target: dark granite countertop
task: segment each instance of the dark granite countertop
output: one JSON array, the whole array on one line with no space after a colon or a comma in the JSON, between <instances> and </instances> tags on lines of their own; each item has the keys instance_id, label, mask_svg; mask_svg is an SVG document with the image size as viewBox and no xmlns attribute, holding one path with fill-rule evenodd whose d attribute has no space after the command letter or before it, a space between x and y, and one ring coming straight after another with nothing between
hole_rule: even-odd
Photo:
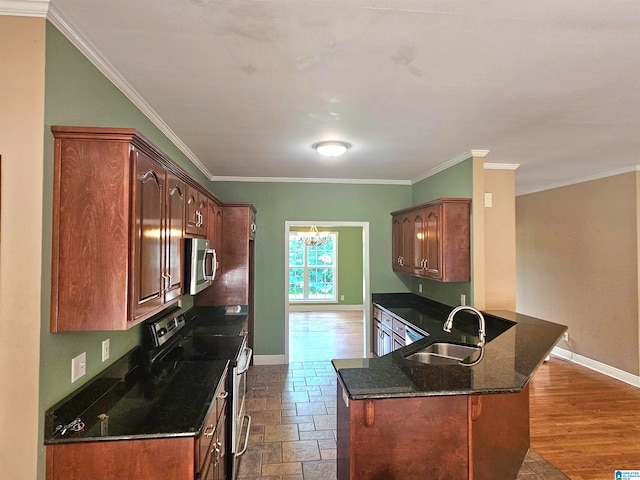
<instances>
[{"instance_id":1,"label":"dark granite countertop","mask_svg":"<svg viewBox=\"0 0 640 480\"><path fill-rule=\"evenodd\" d=\"M333 365L346 392L351 400L403 397L505 393L521 391L567 329L565 326L509 311L485 311L487 338L483 359L474 366L448 365L431 365L409 360L405 357L433 343L440 342L467 344L477 344L478 321L475 315L463 311L456 315L451 333L444 332L442 327L452 307L411 294L373 294L373 302L383 310L408 322L416 328L429 336L380 358L362 359L333 360Z\"/></svg>"},{"instance_id":2,"label":"dark granite countertop","mask_svg":"<svg viewBox=\"0 0 640 480\"><path fill-rule=\"evenodd\" d=\"M146 368L140 347L136 347L75 392L45 412L45 444L166 437L197 436L201 430L215 393L227 389L222 383L230 361L237 355L242 339L238 336L246 322L246 306L242 312L226 313L224 307L196 307L185 314L188 320L183 339L179 346L186 354L180 359L169 357L155 364L151 370ZM66 433L62 436L56 432L56 426L69 423L79 416L86 425L82 431ZM107 420L100 420L100 415L107 415Z\"/></svg>"}]
</instances>

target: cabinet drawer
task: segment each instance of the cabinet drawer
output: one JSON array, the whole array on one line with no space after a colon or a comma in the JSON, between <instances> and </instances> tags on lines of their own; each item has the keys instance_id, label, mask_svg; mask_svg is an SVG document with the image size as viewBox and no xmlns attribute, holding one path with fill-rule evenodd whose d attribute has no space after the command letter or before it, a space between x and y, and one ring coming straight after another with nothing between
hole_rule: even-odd
<instances>
[{"instance_id":1,"label":"cabinet drawer","mask_svg":"<svg viewBox=\"0 0 640 480\"><path fill-rule=\"evenodd\" d=\"M393 318L393 332L399 336L404 339L405 335L405 324L401 321L397 319Z\"/></svg>"},{"instance_id":2,"label":"cabinet drawer","mask_svg":"<svg viewBox=\"0 0 640 480\"><path fill-rule=\"evenodd\" d=\"M374 307L373 310L373 315L374 319L381 320L381 317L382 313L380 309L376 307Z\"/></svg>"},{"instance_id":3,"label":"cabinet drawer","mask_svg":"<svg viewBox=\"0 0 640 480\"><path fill-rule=\"evenodd\" d=\"M390 315L383 312L381 312L381 316L380 320L382 325L383 326L391 330L393 329L393 319Z\"/></svg>"}]
</instances>

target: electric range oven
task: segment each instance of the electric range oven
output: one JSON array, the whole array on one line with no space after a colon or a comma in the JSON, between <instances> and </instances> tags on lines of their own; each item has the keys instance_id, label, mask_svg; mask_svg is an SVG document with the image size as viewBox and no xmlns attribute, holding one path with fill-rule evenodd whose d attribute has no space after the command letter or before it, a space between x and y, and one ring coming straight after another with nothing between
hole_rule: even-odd
<instances>
[{"instance_id":1,"label":"electric range oven","mask_svg":"<svg viewBox=\"0 0 640 480\"><path fill-rule=\"evenodd\" d=\"M228 444L231 448L229 471L233 472L231 478L236 478L239 458L246 452L251 424L251 416L246 413L247 373L252 359L252 349L247 346L247 331L244 327L239 335L215 335L215 330L209 326L201 327L188 325L184 315L180 314L172 318L165 318L148 323L147 332L147 356L149 368L154 368L159 363L187 361L230 359L229 367L228 386L230 393L229 437Z\"/></svg>"}]
</instances>

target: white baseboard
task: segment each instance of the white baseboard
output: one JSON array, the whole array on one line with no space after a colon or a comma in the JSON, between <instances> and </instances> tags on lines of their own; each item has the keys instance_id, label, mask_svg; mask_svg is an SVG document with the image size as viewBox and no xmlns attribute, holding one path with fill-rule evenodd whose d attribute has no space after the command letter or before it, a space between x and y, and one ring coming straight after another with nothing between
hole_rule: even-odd
<instances>
[{"instance_id":1,"label":"white baseboard","mask_svg":"<svg viewBox=\"0 0 640 480\"><path fill-rule=\"evenodd\" d=\"M351 311L364 310L364 305L350 305L328 304L289 304L289 312L312 311Z\"/></svg>"},{"instance_id":2,"label":"white baseboard","mask_svg":"<svg viewBox=\"0 0 640 480\"><path fill-rule=\"evenodd\" d=\"M274 365L285 364L285 357L282 353L277 355L253 355L254 365Z\"/></svg>"},{"instance_id":3,"label":"white baseboard","mask_svg":"<svg viewBox=\"0 0 640 480\"><path fill-rule=\"evenodd\" d=\"M640 387L640 376L634 375L622 370L589 358L555 346L551 353L553 355L565 359L616 379L636 387Z\"/></svg>"}]
</instances>

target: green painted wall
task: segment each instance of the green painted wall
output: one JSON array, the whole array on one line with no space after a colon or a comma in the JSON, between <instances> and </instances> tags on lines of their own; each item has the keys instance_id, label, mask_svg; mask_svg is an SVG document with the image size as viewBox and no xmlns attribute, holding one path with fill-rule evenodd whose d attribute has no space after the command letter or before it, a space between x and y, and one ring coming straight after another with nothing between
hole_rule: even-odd
<instances>
[{"instance_id":1,"label":"green painted wall","mask_svg":"<svg viewBox=\"0 0 640 480\"><path fill-rule=\"evenodd\" d=\"M411 279L398 276L391 269L391 211L406 207L411 201L411 186L284 183L214 182L211 189L223 200L252 202L257 210L257 226L255 270L256 354L263 355L284 354L284 337L286 289L285 264L285 221L338 221L369 222L370 244L370 269L371 292L408 292L411 287Z\"/></svg>"},{"instance_id":2,"label":"green painted wall","mask_svg":"<svg viewBox=\"0 0 640 480\"><path fill-rule=\"evenodd\" d=\"M47 24L45 87L44 181L43 188L43 237L42 314L40 376L40 405L43 412L139 343L142 331L140 326L124 332L79 332L49 333L51 273L51 252L54 140L50 129L51 125L79 125L135 127L203 183L208 181L175 146L112 84L71 44L51 24ZM82 352L87 352L87 374L74 384L70 382L70 359ZM101 360L101 342L106 338L110 339L111 358L103 364ZM192 297L185 297L184 306L192 305Z\"/></svg>"},{"instance_id":3,"label":"green painted wall","mask_svg":"<svg viewBox=\"0 0 640 480\"><path fill-rule=\"evenodd\" d=\"M323 228L319 227L320 231L338 232L338 302L331 302L331 305L363 305L363 229L360 227L329 227ZM312 305L316 304L327 305L327 302L296 302L292 305ZM294 227L290 231L308 231L310 227ZM344 300L340 300L340 295L344 295Z\"/></svg>"},{"instance_id":4,"label":"green painted wall","mask_svg":"<svg viewBox=\"0 0 640 480\"><path fill-rule=\"evenodd\" d=\"M412 204L415 205L427 202L431 200L443 197L462 198L473 198L473 164L472 159L468 159L413 185L412 194ZM460 294L466 294L467 304L472 304L472 282L454 283L444 283L432 280L412 277L412 283L411 290L415 293L449 305L460 305ZM423 291L419 294L419 285L422 285Z\"/></svg>"}]
</instances>

